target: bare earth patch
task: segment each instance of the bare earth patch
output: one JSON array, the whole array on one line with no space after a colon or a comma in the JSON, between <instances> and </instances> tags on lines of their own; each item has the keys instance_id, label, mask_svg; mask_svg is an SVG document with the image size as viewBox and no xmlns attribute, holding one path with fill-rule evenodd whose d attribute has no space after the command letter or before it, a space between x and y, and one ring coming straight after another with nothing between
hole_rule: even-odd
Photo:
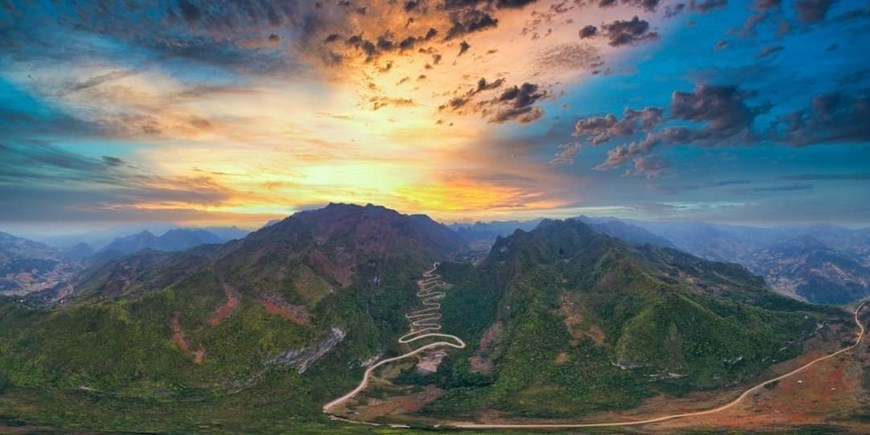
<instances>
[{"instance_id":1,"label":"bare earth patch","mask_svg":"<svg viewBox=\"0 0 870 435\"><path fill-rule=\"evenodd\" d=\"M259 301L269 315L278 315L292 322L303 325L309 323L310 319L310 315L304 306L289 304L281 295L273 293L261 293Z\"/></svg>"},{"instance_id":2,"label":"bare earth patch","mask_svg":"<svg viewBox=\"0 0 870 435\"><path fill-rule=\"evenodd\" d=\"M496 347L501 337L502 331L502 327L501 323L495 323L482 334L479 348L474 355L469 358L470 370L472 373L491 374L494 369L494 364L492 360L492 355L496 352Z\"/></svg>"},{"instance_id":3,"label":"bare earth patch","mask_svg":"<svg viewBox=\"0 0 870 435\"><path fill-rule=\"evenodd\" d=\"M227 299L224 303L218 306L208 321L209 327L214 327L219 325L236 310L240 302L241 294L239 293L227 283L222 283Z\"/></svg>"},{"instance_id":4,"label":"bare earth patch","mask_svg":"<svg viewBox=\"0 0 870 435\"><path fill-rule=\"evenodd\" d=\"M180 314L176 311L172 317L170 324L173 342L184 352L193 355L195 364L200 364L204 361L205 353L205 348L201 345L194 351L192 351L190 346L187 341L180 323Z\"/></svg>"},{"instance_id":5,"label":"bare earth patch","mask_svg":"<svg viewBox=\"0 0 870 435\"><path fill-rule=\"evenodd\" d=\"M574 302L568 294L563 294L560 298L560 307L558 311L564 318L563 322L568 333L573 338L572 345L575 345L586 336L599 346L604 344L605 335L601 329L590 322L586 321L579 306Z\"/></svg>"}]
</instances>

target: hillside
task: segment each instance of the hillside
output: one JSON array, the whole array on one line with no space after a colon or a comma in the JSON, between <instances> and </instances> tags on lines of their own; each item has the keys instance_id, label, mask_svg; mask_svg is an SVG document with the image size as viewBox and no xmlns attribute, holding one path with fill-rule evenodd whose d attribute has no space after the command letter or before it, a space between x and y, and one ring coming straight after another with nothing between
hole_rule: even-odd
<instances>
[{"instance_id":1,"label":"hillside","mask_svg":"<svg viewBox=\"0 0 870 435\"><path fill-rule=\"evenodd\" d=\"M27 308L6 300L0 306L0 378L23 395L42 389L51 392L43 415L52 415L53 404L84 387L87 391L110 392L107 399L124 408L140 401L152 401L148 412L159 412L171 403L207 415L214 406L234 407L234 398L249 397L256 404L277 396L287 401L267 407L269 411L292 410L295 415L318 415L320 404L353 383L364 361L395 348L395 336L405 328L403 312L415 299L414 277L434 261L465 247L452 231L424 216L406 216L382 207L333 204L323 209L301 212L238 241L219 246L209 245L182 252L143 251L130 257L111 259L83 274L71 299L51 311ZM83 409L77 419L99 421L103 428L119 429L95 414L97 409ZM137 430L146 430L139 419Z\"/></svg>"},{"instance_id":2,"label":"hillside","mask_svg":"<svg viewBox=\"0 0 870 435\"><path fill-rule=\"evenodd\" d=\"M839 311L803 304L770 292L760 279L735 264L709 262L678 251L647 245L638 249L616 239L599 234L583 223L572 221L545 221L531 232L520 231L495 243L489 257L476 268L448 263L441 268L445 280L455 285L443 303L445 332L462 336L470 347L451 356L435 376L425 382L435 382L445 390L444 397L422 409L422 415L475 418L477 412L491 411L514 417L577 418L590 412L634 407L655 394L680 395L693 390L719 388L754 377L771 363L794 357L802 351L801 341L815 332L819 323L845 320Z\"/></svg>"}]
</instances>

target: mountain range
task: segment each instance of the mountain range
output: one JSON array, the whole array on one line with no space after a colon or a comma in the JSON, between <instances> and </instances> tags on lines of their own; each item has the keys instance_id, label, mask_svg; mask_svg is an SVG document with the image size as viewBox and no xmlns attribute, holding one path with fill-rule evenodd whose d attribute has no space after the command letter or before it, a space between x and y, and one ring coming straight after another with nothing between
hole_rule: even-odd
<instances>
[{"instance_id":1,"label":"mountain range","mask_svg":"<svg viewBox=\"0 0 870 435\"><path fill-rule=\"evenodd\" d=\"M0 298L0 383L5 412L25 421L70 424L69 415L78 426L99 430L172 431L221 431L275 429L274 420L291 422L287 430L325 431L320 406L352 389L371 362L409 350L396 340L410 329L405 314L419 306L417 280L435 261L449 288L442 302L444 332L460 336L469 346L435 358L430 351L421 357L436 362L433 370L421 373L413 360L381 374L387 385L413 392L432 385L439 397L425 401L405 418L476 418L492 410L513 418L577 418L596 411L629 409L656 395L677 396L696 390L715 390L754 379L771 364L800 355L807 338L817 338L823 325L843 325L849 317L839 309L808 304L770 292L762 279L736 264L708 261L668 247L629 243L602 233L581 220L541 221L535 228L497 237L486 255L476 263L461 261L470 249L461 234L423 215L404 215L384 207L332 204L322 209L301 212L229 243L202 245L180 252L144 250L94 263L78 275L62 304L33 305ZM347 419L367 410L385 391L379 390L350 404ZM594 225L626 234L623 224Z\"/></svg>"}]
</instances>

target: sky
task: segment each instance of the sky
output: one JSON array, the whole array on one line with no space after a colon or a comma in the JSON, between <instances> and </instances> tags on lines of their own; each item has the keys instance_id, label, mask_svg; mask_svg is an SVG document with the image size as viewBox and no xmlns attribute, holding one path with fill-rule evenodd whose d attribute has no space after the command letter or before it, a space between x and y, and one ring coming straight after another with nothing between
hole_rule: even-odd
<instances>
[{"instance_id":1,"label":"sky","mask_svg":"<svg viewBox=\"0 0 870 435\"><path fill-rule=\"evenodd\" d=\"M244 2L180 0L0 1L0 228L92 228L134 223L259 226L269 220L332 202L373 203L450 222L590 215L655 220L693 220L766 225L824 222L867 226L870 217L870 2L847 0L689 0L478 0L328 1L259 0Z\"/></svg>"}]
</instances>

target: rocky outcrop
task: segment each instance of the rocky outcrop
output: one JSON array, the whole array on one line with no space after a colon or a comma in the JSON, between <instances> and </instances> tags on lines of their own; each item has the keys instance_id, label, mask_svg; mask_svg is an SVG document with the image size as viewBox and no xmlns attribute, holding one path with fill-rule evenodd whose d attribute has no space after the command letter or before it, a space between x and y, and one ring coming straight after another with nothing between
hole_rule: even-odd
<instances>
[{"instance_id":1,"label":"rocky outcrop","mask_svg":"<svg viewBox=\"0 0 870 435\"><path fill-rule=\"evenodd\" d=\"M346 332L334 326L326 336L309 346L299 349L292 349L284 352L269 360L267 363L293 367L295 367L300 374L305 372L311 365L329 352L345 338Z\"/></svg>"}]
</instances>

